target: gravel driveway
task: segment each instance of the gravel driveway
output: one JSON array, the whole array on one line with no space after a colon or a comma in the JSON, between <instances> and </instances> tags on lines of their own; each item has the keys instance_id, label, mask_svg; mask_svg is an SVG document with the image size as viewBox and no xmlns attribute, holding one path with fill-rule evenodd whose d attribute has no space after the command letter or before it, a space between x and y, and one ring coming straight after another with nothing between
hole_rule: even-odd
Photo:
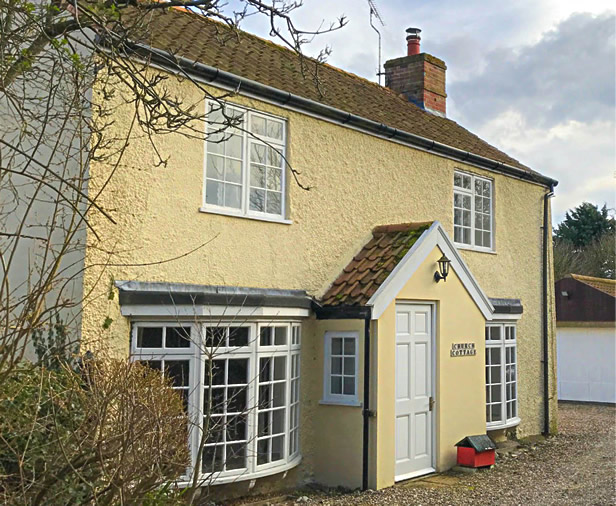
<instances>
[{"instance_id":1,"label":"gravel driveway","mask_svg":"<svg viewBox=\"0 0 616 506\"><path fill-rule=\"evenodd\" d=\"M498 457L497 465L493 469L469 475L456 475L449 473L376 492L352 493L334 495L326 492L313 492L287 503L340 505L344 504L453 505L616 505L615 481L616 465L616 412L613 406L604 406L561 403L559 407L559 419L560 435L539 443L525 445L504 457Z\"/></svg>"}]
</instances>

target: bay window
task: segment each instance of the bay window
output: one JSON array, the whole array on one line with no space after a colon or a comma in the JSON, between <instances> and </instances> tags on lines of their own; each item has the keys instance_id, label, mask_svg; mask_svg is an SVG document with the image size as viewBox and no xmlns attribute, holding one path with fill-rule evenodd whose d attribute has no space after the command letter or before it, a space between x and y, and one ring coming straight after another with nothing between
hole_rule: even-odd
<instances>
[{"instance_id":1,"label":"bay window","mask_svg":"<svg viewBox=\"0 0 616 506\"><path fill-rule=\"evenodd\" d=\"M207 106L207 126L204 201L204 210L264 219L285 219L285 155L286 133L285 123L283 119L267 115L235 106L211 101Z\"/></svg>"},{"instance_id":2,"label":"bay window","mask_svg":"<svg viewBox=\"0 0 616 506\"><path fill-rule=\"evenodd\" d=\"M485 332L486 346L486 363L485 367L486 381L486 420L488 429L493 429L509 427L519 423L518 412L517 381L517 359L516 328L515 324L507 323L491 323L486 326Z\"/></svg>"},{"instance_id":3,"label":"bay window","mask_svg":"<svg viewBox=\"0 0 616 506\"><path fill-rule=\"evenodd\" d=\"M192 464L187 477L194 473L199 449L203 445L201 464L199 472L203 479L214 483L253 478L282 471L299 463L299 423L300 323L288 322L197 323L193 322L187 324L146 322L134 324L131 345L132 358L160 371L172 379L174 388L182 395L191 423L189 440L192 456Z\"/></svg>"},{"instance_id":4,"label":"bay window","mask_svg":"<svg viewBox=\"0 0 616 506\"><path fill-rule=\"evenodd\" d=\"M459 245L468 246L478 249L491 250L493 243L493 211L492 202L493 198L492 181L478 176L456 171L454 175L454 242Z\"/></svg>"}]
</instances>

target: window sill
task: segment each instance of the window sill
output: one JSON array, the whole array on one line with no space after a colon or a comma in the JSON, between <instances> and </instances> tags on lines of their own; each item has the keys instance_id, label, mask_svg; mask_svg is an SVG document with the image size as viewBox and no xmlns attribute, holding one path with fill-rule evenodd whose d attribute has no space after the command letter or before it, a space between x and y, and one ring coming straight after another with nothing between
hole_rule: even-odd
<instances>
[{"instance_id":1,"label":"window sill","mask_svg":"<svg viewBox=\"0 0 616 506\"><path fill-rule=\"evenodd\" d=\"M457 249L460 250L474 251L474 252L491 254L493 255L497 255L497 252L495 250L482 248L477 247L469 245L457 243L454 243Z\"/></svg>"},{"instance_id":2,"label":"window sill","mask_svg":"<svg viewBox=\"0 0 616 506\"><path fill-rule=\"evenodd\" d=\"M249 472L245 470L239 472L230 472L224 475L220 473L211 475L205 474L199 479L200 487L223 484L255 479L273 475L287 471L299 465L302 460L301 453L288 462L263 469L260 469L254 472ZM192 486L192 480L182 479L173 483L179 488L184 488Z\"/></svg>"},{"instance_id":3,"label":"window sill","mask_svg":"<svg viewBox=\"0 0 616 506\"><path fill-rule=\"evenodd\" d=\"M281 224L287 225L291 225L293 222L290 220L279 218L265 216L247 215L224 210L220 209L216 209L207 207L200 207L199 212L210 214L213 214L238 218Z\"/></svg>"},{"instance_id":4,"label":"window sill","mask_svg":"<svg viewBox=\"0 0 616 506\"><path fill-rule=\"evenodd\" d=\"M339 400L323 399L319 401L319 405L345 406L350 407L361 407L362 403L355 399L346 401L347 400Z\"/></svg>"},{"instance_id":5,"label":"window sill","mask_svg":"<svg viewBox=\"0 0 616 506\"><path fill-rule=\"evenodd\" d=\"M510 420L505 423L491 424L487 424L487 431L499 430L511 428L516 426L520 424L521 420L519 417L517 417Z\"/></svg>"}]
</instances>

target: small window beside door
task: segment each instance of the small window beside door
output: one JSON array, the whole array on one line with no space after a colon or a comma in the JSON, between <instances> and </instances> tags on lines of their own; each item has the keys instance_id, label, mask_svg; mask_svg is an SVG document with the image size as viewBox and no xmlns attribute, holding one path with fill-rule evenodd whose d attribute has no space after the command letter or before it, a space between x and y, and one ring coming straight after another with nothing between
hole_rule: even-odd
<instances>
[{"instance_id":1,"label":"small window beside door","mask_svg":"<svg viewBox=\"0 0 616 506\"><path fill-rule=\"evenodd\" d=\"M324 371L324 391L322 404L338 404L359 406L358 385L358 344L359 338L357 332L327 332L325 336Z\"/></svg>"}]
</instances>

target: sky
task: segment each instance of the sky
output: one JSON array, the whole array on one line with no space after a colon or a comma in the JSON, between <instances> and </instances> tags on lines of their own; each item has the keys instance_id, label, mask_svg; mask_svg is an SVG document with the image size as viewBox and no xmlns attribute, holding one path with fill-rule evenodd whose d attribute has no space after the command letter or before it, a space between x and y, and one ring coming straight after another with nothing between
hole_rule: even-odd
<instances>
[{"instance_id":1,"label":"sky","mask_svg":"<svg viewBox=\"0 0 616 506\"><path fill-rule=\"evenodd\" d=\"M602 0L515 0L507 3L483 0L374 0L386 25L382 29L382 61L406 55L405 29L411 26L422 28L422 50L447 62L447 116L535 170L559 180L552 206L555 224L562 220L566 211L585 201L616 208L616 90L615 47L616 13L613 2ZM376 33L370 28L368 0L304 0L304 5L291 14L297 28L313 29L325 21L325 25L344 14L349 23L338 32L318 36L304 51L314 55L327 46L332 49L327 63L371 80L376 80L378 45ZM254 16L243 21L241 28L267 38L269 33L265 19Z\"/></svg>"}]
</instances>

